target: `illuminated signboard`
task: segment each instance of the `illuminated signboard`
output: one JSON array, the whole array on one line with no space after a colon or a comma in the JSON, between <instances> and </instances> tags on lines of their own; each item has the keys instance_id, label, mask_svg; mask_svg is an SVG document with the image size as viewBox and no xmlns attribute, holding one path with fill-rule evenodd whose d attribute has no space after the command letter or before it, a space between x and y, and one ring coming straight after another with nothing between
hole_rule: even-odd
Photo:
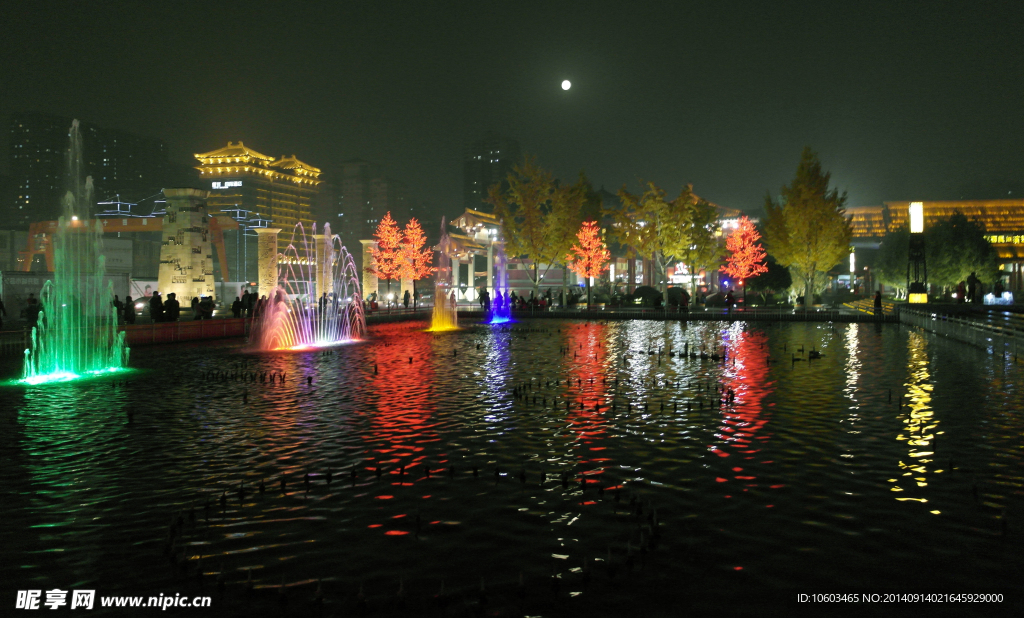
<instances>
[{"instance_id":1,"label":"illuminated signboard","mask_svg":"<svg viewBox=\"0 0 1024 618\"><path fill-rule=\"evenodd\" d=\"M242 180L236 180L234 181L216 181L212 182L212 189L221 189L233 187L242 187Z\"/></svg>"}]
</instances>

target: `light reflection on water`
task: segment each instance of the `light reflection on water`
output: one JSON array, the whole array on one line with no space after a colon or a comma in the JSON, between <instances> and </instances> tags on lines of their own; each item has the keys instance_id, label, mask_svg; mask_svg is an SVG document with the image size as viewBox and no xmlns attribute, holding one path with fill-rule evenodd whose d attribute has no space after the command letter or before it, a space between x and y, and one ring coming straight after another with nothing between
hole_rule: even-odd
<instances>
[{"instance_id":1,"label":"light reflection on water","mask_svg":"<svg viewBox=\"0 0 1024 618\"><path fill-rule=\"evenodd\" d=\"M891 587L894 582L986 586L1005 581L1020 557L1001 541L998 513L1021 505L1020 372L966 346L890 326L807 324L764 325L660 322L543 322L442 334L421 333L422 325L392 325L375 328L370 341L325 352L252 355L229 343L140 349L134 356L138 371L126 385L100 381L35 388L4 388L2 414L5 562L0 574L16 588L89 585L136 594L165 590L176 578L162 554L171 518L195 505L201 524L186 530L186 558L214 574L223 562L229 584L242 582L249 567L258 586L322 579L342 587L367 582L369 594L383 594L399 577L433 591L442 575L451 587L473 587L481 576L498 583L559 573L572 585L583 559L624 558L627 543L639 544L641 522L626 504L635 496L664 521L661 545L649 555L648 576L633 577L629 589L602 586L588 594L604 599L663 594L665 578L707 586L731 586L739 566L747 584L782 589L840 581ZM287 373L287 384L206 378L210 372ZM725 363L698 356L726 351ZM202 523L206 500L212 503L210 525ZM807 360L813 347L823 358Z\"/></svg>"},{"instance_id":2,"label":"light reflection on water","mask_svg":"<svg viewBox=\"0 0 1024 618\"><path fill-rule=\"evenodd\" d=\"M931 405L933 387L928 368L930 361L927 352L927 342L922 334L913 331L908 337L908 350L906 392L906 405L902 406L900 417L905 429L896 436L897 440L906 442L908 449L907 458L898 461L902 479L892 479L894 492L901 492L897 500L928 503L927 497L919 497L913 489L927 487L928 483L929 464L933 463L934 450L930 447L936 439L938 422L934 417ZM942 470L933 470L936 474ZM934 515L940 512L932 511Z\"/></svg>"}]
</instances>

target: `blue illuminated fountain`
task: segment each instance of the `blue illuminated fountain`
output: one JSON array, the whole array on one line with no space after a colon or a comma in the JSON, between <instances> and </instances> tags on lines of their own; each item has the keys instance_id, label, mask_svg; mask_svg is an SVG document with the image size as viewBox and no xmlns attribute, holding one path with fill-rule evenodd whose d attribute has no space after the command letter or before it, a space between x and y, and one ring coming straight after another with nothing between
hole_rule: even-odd
<instances>
[{"instance_id":1,"label":"blue illuminated fountain","mask_svg":"<svg viewBox=\"0 0 1024 618\"><path fill-rule=\"evenodd\" d=\"M496 241L494 252L494 262L496 270L494 282L494 297L492 298L487 323L492 324L503 324L511 322L511 309L509 299L507 259L504 248L504 243Z\"/></svg>"},{"instance_id":2,"label":"blue illuminated fountain","mask_svg":"<svg viewBox=\"0 0 1024 618\"><path fill-rule=\"evenodd\" d=\"M125 333L119 332L113 298L113 283L105 278L105 259L102 253L102 228L99 221L91 218L93 185L91 177L83 177L82 140L77 119L70 129L67 178L68 190L64 198L62 212L53 240L53 278L45 283L40 294L41 312L30 336L30 347L26 349L22 382L29 384L59 382L120 371L126 367L129 350L125 344Z\"/></svg>"}]
</instances>

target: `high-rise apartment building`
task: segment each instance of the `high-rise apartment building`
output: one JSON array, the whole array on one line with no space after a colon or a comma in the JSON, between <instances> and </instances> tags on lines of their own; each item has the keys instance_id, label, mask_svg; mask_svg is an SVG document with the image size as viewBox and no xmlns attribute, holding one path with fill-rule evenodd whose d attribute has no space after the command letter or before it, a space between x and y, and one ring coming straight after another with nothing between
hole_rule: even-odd
<instances>
[{"instance_id":1,"label":"high-rise apartment building","mask_svg":"<svg viewBox=\"0 0 1024 618\"><path fill-rule=\"evenodd\" d=\"M464 158L464 207L468 209L479 210L483 207L490 186L496 183L504 183L515 165L519 164L522 156L518 141L500 135L494 132L488 132L481 139L474 142L467 148Z\"/></svg>"},{"instance_id":2,"label":"high-rise apartment building","mask_svg":"<svg viewBox=\"0 0 1024 618\"><path fill-rule=\"evenodd\" d=\"M9 148L10 190L0 209L4 228L26 230L31 222L56 219L60 216L67 175L66 155L72 118L35 113L16 113L11 116L9 128ZM105 128L81 122L80 129L82 135L84 172L93 178L94 196L97 201L105 201L118 198L123 201L136 202L160 192L170 171L164 141Z\"/></svg>"},{"instance_id":3,"label":"high-rise apartment building","mask_svg":"<svg viewBox=\"0 0 1024 618\"><path fill-rule=\"evenodd\" d=\"M297 159L294 155L275 159L247 147L240 141L214 151L194 155L201 165L195 167L199 171L201 187L210 192L207 202L210 212L246 211L270 221L268 226L283 229L278 238L280 252L284 252L292 238L292 230L297 222L309 231L314 223L311 212L312 205L317 197L321 170Z\"/></svg>"},{"instance_id":4,"label":"high-rise apartment building","mask_svg":"<svg viewBox=\"0 0 1024 618\"><path fill-rule=\"evenodd\" d=\"M367 216L367 224L371 232L375 231L379 223L384 217L386 213L390 212L392 217L402 225L409 219L409 200L406 186L402 182L386 177L373 179L371 186L370 206Z\"/></svg>"}]
</instances>

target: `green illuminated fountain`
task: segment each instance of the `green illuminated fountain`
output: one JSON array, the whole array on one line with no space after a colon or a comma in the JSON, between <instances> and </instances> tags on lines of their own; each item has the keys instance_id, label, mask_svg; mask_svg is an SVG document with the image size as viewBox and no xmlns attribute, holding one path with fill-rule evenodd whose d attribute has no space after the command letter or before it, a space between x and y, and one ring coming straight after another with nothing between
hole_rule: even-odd
<instances>
[{"instance_id":1,"label":"green illuminated fountain","mask_svg":"<svg viewBox=\"0 0 1024 618\"><path fill-rule=\"evenodd\" d=\"M92 198L92 177L83 177L82 142L77 119L71 126L69 148L67 154L69 188L63 202L63 210L53 237L53 278L45 283L40 294L41 311L38 317L38 325L32 329L30 347L26 349L22 382L29 384L59 382L120 371L126 367L129 349L125 346L125 333L119 332L114 305L112 283L105 278L105 259L102 253L102 228L99 221L91 218Z\"/></svg>"}]
</instances>

